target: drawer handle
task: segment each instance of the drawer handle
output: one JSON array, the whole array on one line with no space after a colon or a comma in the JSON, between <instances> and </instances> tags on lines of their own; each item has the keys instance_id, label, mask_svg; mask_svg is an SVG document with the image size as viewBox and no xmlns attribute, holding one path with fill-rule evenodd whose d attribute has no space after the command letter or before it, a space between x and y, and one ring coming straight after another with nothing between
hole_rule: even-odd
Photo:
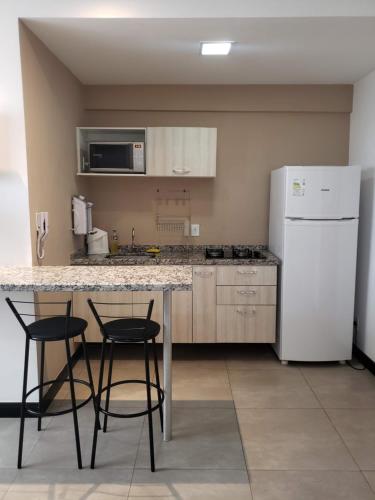
<instances>
[{"instance_id":1,"label":"drawer handle","mask_svg":"<svg viewBox=\"0 0 375 500\"><path fill-rule=\"evenodd\" d=\"M253 275L257 274L257 270L239 270L238 268L237 272L240 274L247 275Z\"/></svg>"},{"instance_id":2,"label":"drawer handle","mask_svg":"<svg viewBox=\"0 0 375 500\"><path fill-rule=\"evenodd\" d=\"M195 275L202 277L209 277L213 275L212 271L195 271Z\"/></svg>"},{"instance_id":3,"label":"drawer handle","mask_svg":"<svg viewBox=\"0 0 375 500\"><path fill-rule=\"evenodd\" d=\"M255 295L257 293L256 290L250 290L246 291L242 290L237 290L237 293L241 295Z\"/></svg>"},{"instance_id":4,"label":"drawer handle","mask_svg":"<svg viewBox=\"0 0 375 500\"><path fill-rule=\"evenodd\" d=\"M183 168L179 169L177 168L173 168L173 173L180 174L187 174L191 172L191 170L189 169Z\"/></svg>"},{"instance_id":5,"label":"drawer handle","mask_svg":"<svg viewBox=\"0 0 375 500\"><path fill-rule=\"evenodd\" d=\"M237 309L236 312L243 315L254 315L256 314L256 310L255 309L249 310L247 310Z\"/></svg>"}]
</instances>

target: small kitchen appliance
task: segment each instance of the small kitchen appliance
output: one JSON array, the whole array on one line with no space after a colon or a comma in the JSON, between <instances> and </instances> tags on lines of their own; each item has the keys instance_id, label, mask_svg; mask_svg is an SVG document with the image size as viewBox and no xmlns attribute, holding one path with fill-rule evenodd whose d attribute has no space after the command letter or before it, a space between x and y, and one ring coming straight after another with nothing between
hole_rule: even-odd
<instances>
[{"instance_id":1,"label":"small kitchen appliance","mask_svg":"<svg viewBox=\"0 0 375 500\"><path fill-rule=\"evenodd\" d=\"M98 228L93 228L92 223L92 213L93 203L86 200L85 196L79 195L77 196L73 196L72 201L73 225L73 233L76 235L81 235L85 236L85 241L86 249L88 254L106 254L109 252L108 241L108 233Z\"/></svg>"},{"instance_id":2,"label":"small kitchen appliance","mask_svg":"<svg viewBox=\"0 0 375 500\"><path fill-rule=\"evenodd\" d=\"M112 173L145 174L145 143L139 141L135 142L89 142L89 172L98 173Z\"/></svg>"}]
</instances>

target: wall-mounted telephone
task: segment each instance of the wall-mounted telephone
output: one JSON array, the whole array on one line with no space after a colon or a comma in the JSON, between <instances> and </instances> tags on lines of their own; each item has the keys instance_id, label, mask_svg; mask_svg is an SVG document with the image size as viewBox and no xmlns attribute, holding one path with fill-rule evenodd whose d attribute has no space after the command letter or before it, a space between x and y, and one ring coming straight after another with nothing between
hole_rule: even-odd
<instances>
[{"instance_id":1,"label":"wall-mounted telephone","mask_svg":"<svg viewBox=\"0 0 375 500\"><path fill-rule=\"evenodd\" d=\"M37 256L39 260L43 260L45 253L44 247L48 232L48 212L37 212L36 215L37 242Z\"/></svg>"}]
</instances>

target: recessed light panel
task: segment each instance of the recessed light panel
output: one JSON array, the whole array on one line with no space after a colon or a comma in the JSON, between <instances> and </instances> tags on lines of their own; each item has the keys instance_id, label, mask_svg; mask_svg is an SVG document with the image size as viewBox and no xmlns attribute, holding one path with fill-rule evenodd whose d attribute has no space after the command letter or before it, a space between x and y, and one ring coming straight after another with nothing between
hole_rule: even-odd
<instances>
[{"instance_id":1,"label":"recessed light panel","mask_svg":"<svg viewBox=\"0 0 375 500\"><path fill-rule=\"evenodd\" d=\"M231 49L232 44L233 42L228 41L224 41L222 42L201 42L201 54L204 55L228 55Z\"/></svg>"}]
</instances>

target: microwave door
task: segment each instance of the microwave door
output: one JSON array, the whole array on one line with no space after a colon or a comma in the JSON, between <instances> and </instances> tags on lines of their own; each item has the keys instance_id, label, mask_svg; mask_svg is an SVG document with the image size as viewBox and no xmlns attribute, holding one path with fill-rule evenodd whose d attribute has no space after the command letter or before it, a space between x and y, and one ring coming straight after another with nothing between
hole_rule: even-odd
<instances>
[{"instance_id":1,"label":"microwave door","mask_svg":"<svg viewBox=\"0 0 375 500\"><path fill-rule=\"evenodd\" d=\"M133 149L132 144L116 143L90 143L90 170L94 172L133 172Z\"/></svg>"}]
</instances>

